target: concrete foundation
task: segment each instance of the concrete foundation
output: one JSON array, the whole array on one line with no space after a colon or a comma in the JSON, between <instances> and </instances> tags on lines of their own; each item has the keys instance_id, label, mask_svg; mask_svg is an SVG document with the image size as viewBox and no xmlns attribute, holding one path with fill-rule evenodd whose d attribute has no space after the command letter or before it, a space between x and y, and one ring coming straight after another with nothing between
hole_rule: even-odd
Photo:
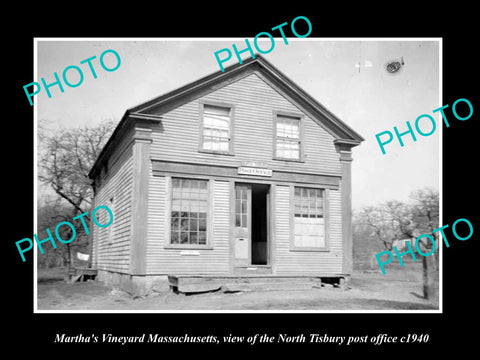
<instances>
[{"instance_id":1,"label":"concrete foundation","mask_svg":"<svg viewBox=\"0 0 480 360\"><path fill-rule=\"evenodd\" d=\"M102 270L98 270L97 279L106 285L115 289L119 289L128 293L136 297L148 295L152 293L158 292L158 293L171 291L167 275L133 275L108 271Z\"/></svg>"}]
</instances>

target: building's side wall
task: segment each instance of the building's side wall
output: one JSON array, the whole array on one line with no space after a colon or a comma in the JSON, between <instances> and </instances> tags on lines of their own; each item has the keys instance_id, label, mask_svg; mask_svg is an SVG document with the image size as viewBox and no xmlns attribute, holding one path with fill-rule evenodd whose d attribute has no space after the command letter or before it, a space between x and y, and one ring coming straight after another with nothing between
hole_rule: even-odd
<instances>
[{"instance_id":1,"label":"building's side wall","mask_svg":"<svg viewBox=\"0 0 480 360\"><path fill-rule=\"evenodd\" d=\"M96 191L95 200L95 207L102 205L108 206L113 211L113 221L111 225L105 228L101 228L93 225L92 259L92 264L98 269L125 273L129 273L130 259L132 201L133 165L132 148L127 139L125 140L110 157L108 161L108 174L102 179L101 184ZM108 222L108 215L103 209L96 214L100 217L99 221L102 225Z\"/></svg>"}]
</instances>

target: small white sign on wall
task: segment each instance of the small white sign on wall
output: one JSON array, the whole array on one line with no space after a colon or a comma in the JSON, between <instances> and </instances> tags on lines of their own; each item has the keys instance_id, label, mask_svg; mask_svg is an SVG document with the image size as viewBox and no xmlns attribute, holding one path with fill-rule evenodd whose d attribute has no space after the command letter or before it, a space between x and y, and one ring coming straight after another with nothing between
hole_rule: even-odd
<instances>
[{"instance_id":1,"label":"small white sign on wall","mask_svg":"<svg viewBox=\"0 0 480 360\"><path fill-rule=\"evenodd\" d=\"M199 256L200 254L200 252L199 251L189 250L182 250L181 252L180 250L180 255L183 256Z\"/></svg>"},{"instance_id":2,"label":"small white sign on wall","mask_svg":"<svg viewBox=\"0 0 480 360\"><path fill-rule=\"evenodd\" d=\"M272 175L272 170L270 169L262 168L248 167L242 166L238 168L238 174L244 175L263 176L271 177Z\"/></svg>"}]
</instances>

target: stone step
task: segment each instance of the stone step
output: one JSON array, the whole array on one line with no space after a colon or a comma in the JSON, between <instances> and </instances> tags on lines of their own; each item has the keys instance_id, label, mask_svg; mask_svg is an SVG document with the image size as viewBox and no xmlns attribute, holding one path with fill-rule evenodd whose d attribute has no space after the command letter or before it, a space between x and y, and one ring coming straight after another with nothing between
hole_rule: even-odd
<instances>
[{"instance_id":1,"label":"stone step","mask_svg":"<svg viewBox=\"0 0 480 360\"><path fill-rule=\"evenodd\" d=\"M256 266L252 266L240 267L236 267L234 270L234 274L237 275L246 275L265 274L272 274L272 270L271 267L267 266Z\"/></svg>"},{"instance_id":2,"label":"stone step","mask_svg":"<svg viewBox=\"0 0 480 360\"><path fill-rule=\"evenodd\" d=\"M227 283L222 286L220 290L223 292L255 291L259 292L264 291L285 291L302 290L306 290L311 289L315 287L319 288L321 287L320 283L316 284L313 282L268 282L264 283Z\"/></svg>"},{"instance_id":3,"label":"stone step","mask_svg":"<svg viewBox=\"0 0 480 360\"><path fill-rule=\"evenodd\" d=\"M212 291L234 292L243 291L261 291L302 290L316 288L320 288L333 285L322 283L321 278L302 278L280 277L229 277L219 278L197 277L180 277L175 279L171 284L179 293L196 293Z\"/></svg>"},{"instance_id":4,"label":"stone step","mask_svg":"<svg viewBox=\"0 0 480 360\"><path fill-rule=\"evenodd\" d=\"M212 291L237 292L238 291L262 291L285 290L298 290L327 287L333 287L335 282L335 287L342 287L345 283L344 276L280 276L271 276L263 274L254 275L250 274L249 276L236 275L220 276L183 275L175 276L169 276L169 282L172 289L181 293L198 293Z\"/></svg>"}]
</instances>

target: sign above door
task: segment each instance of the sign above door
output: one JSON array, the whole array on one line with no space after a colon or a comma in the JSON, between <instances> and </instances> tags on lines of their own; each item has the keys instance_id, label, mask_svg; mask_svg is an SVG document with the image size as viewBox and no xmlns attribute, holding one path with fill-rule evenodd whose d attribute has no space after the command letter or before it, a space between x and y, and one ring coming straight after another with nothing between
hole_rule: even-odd
<instances>
[{"instance_id":1,"label":"sign above door","mask_svg":"<svg viewBox=\"0 0 480 360\"><path fill-rule=\"evenodd\" d=\"M272 176L272 169L263 168L255 167L242 166L238 167L238 174L243 175L263 176L270 177Z\"/></svg>"}]
</instances>

